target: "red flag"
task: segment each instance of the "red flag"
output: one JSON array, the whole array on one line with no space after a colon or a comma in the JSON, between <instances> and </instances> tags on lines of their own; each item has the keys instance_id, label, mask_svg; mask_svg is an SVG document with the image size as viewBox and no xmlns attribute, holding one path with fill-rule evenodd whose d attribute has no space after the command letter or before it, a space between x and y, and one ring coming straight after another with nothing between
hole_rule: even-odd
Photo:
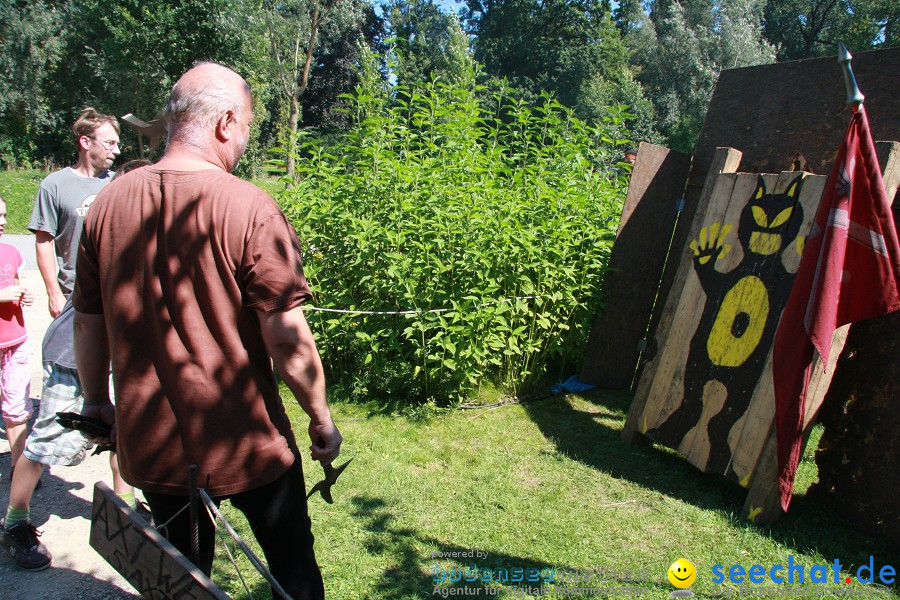
<instances>
[{"instance_id":1,"label":"red flag","mask_svg":"<svg viewBox=\"0 0 900 600\"><path fill-rule=\"evenodd\" d=\"M780 495L782 508L786 511L792 496L794 478L800 457L805 399L813 362L813 349L821 356L823 368L827 363L834 330L842 325L887 314L899 308L900 254L896 230L865 112L861 109L853 115L825 189L794 284L775 337L773 363L776 415L776 432Z\"/></svg>"}]
</instances>

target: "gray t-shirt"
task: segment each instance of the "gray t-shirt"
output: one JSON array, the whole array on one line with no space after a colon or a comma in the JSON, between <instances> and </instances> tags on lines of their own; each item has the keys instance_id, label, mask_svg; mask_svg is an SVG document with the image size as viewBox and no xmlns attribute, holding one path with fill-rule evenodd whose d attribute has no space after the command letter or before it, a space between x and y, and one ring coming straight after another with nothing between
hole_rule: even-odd
<instances>
[{"instance_id":1,"label":"gray t-shirt","mask_svg":"<svg viewBox=\"0 0 900 600\"><path fill-rule=\"evenodd\" d=\"M51 323L45 333L42 344L42 362L47 363L53 363L60 366L72 369L77 368L74 353L74 321L75 311L70 296L59 314Z\"/></svg>"},{"instance_id":2,"label":"gray t-shirt","mask_svg":"<svg viewBox=\"0 0 900 600\"><path fill-rule=\"evenodd\" d=\"M108 170L98 178L86 178L75 173L70 166L46 177L40 185L28 229L34 232L45 231L54 237L56 258L59 267L58 280L62 293L68 296L73 291L75 280L75 266L80 236L83 226L83 218L99 191L112 180L114 173Z\"/></svg>"}]
</instances>

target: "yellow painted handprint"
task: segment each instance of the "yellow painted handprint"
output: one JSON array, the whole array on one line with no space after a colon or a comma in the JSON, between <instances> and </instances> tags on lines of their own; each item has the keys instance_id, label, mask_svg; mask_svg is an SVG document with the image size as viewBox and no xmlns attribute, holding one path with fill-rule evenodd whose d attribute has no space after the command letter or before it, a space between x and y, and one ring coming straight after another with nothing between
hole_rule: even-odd
<instances>
[{"instance_id":1,"label":"yellow painted handprint","mask_svg":"<svg viewBox=\"0 0 900 600\"><path fill-rule=\"evenodd\" d=\"M695 259L701 265L708 263L712 257L720 258L729 254L732 248L730 244L725 243L726 238L733 228L730 224L713 223L707 227L703 227L700 232L698 239L691 241L690 247L693 251Z\"/></svg>"}]
</instances>

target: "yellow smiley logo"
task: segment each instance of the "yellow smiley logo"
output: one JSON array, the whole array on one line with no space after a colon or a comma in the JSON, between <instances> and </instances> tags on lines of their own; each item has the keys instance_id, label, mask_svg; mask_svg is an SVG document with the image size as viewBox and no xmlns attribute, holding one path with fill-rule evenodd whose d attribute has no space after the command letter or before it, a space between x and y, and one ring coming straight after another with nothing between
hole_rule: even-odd
<instances>
[{"instance_id":1,"label":"yellow smiley logo","mask_svg":"<svg viewBox=\"0 0 900 600\"><path fill-rule=\"evenodd\" d=\"M675 587L682 588L687 588L695 581L697 572L695 566L689 561L681 557L670 566L667 573L670 581Z\"/></svg>"}]
</instances>

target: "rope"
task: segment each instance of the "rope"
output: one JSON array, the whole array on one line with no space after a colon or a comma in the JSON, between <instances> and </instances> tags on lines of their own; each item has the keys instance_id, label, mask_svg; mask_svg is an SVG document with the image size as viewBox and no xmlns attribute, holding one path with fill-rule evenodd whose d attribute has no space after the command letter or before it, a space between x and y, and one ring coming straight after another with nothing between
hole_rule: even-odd
<instances>
[{"instance_id":1,"label":"rope","mask_svg":"<svg viewBox=\"0 0 900 600\"><path fill-rule=\"evenodd\" d=\"M266 567L234 530L217 508L204 489L198 490L201 499L208 510L211 514L214 524L216 520L220 521L225 529L257 570L266 580L277 593L287 600L292 600L290 596L285 592Z\"/></svg>"},{"instance_id":2,"label":"rope","mask_svg":"<svg viewBox=\"0 0 900 600\"><path fill-rule=\"evenodd\" d=\"M340 309L328 308L304 305L302 309L311 311L326 312L353 315L415 315L433 313L440 313L449 312L456 309L451 307L447 308L394 311L371 311ZM487 302L471 307L477 309L487 306L510 302L522 299L532 299L541 298L545 296L529 295L531 296L523 296L513 297Z\"/></svg>"},{"instance_id":3,"label":"rope","mask_svg":"<svg viewBox=\"0 0 900 600\"><path fill-rule=\"evenodd\" d=\"M167 526L176 518L182 513L190 507L190 502L172 516L169 520L162 524L155 526L155 529L163 534L164 537L169 538Z\"/></svg>"},{"instance_id":4,"label":"rope","mask_svg":"<svg viewBox=\"0 0 900 600\"><path fill-rule=\"evenodd\" d=\"M230 560L248 596L249 600L253 600L252 592L243 577L238 564L231 551L227 542L227 540L218 527L214 527L217 535L221 541Z\"/></svg>"}]
</instances>

